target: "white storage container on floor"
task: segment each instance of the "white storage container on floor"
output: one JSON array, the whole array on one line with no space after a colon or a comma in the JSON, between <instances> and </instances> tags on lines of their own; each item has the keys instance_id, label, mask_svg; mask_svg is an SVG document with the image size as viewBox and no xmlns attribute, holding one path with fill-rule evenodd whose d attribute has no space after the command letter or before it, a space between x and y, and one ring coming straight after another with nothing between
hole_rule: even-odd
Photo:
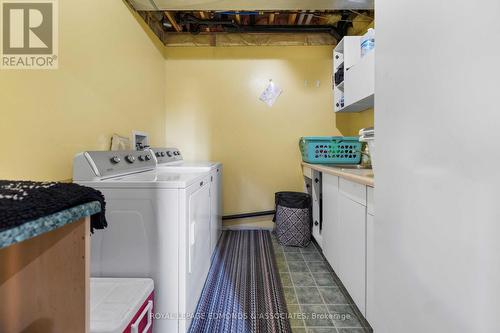
<instances>
[{"instance_id":1,"label":"white storage container on floor","mask_svg":"<svg viewBox=\"0 0 500 333\"><path fill-rule=\"evenodd\" d=\"M154 284L152 279L144 278L91 278L90 287L90 333L151 333L153 324L152 322L153 306Z\"/></svg>"}]
</instances>

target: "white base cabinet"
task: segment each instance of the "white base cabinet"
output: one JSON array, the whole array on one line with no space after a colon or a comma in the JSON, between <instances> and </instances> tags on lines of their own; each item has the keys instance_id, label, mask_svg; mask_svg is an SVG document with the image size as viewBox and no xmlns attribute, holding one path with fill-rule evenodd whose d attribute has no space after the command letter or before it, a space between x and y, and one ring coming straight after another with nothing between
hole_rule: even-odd
<instances>
[{"instance_id":1,"label":"white base cabinet","mask_svg":"<svg viewBox=\"0 0 500 333\"><path fill-rule=\"evenodd\" d=\"M374 242L373 238L374 232L374 215L367 213L367 233L366 231L367 238L367 252L366 279L366 302L365 317L369 323L374 323L374 288L373 284L374 278L373 274L374 270Z\"/></svg>"},{"instance_id":2,"label":"white base cabinet","mask_svg":"<svg viewBox=\"0 0 500 333\"><path fill-rule=\"evenodd\" d=\"M322 247L322 202L321 173L313 169L312 174L312 217L313 221L312 234L315 239L320 247Z\"/></svg>"},{"instance_id":3,"label":"white base cabinet","mask_svg":"<svg viewBox=\"0 0 500 333\"><path fill-rule=\"evenodd\" d=\"M339 197L339 232L337 242L339 242L338 251L339 249L340 266L339 277L361 312L365 315L366 297L366 207L340 194Z\"/></svg>"},{"instance_id":4,"label":"white base cabinet","mask_svg":"<svg viewBox=\"0 0 500 333\"><path fill-rule=\"evenodd\" d=\"M322 234L324 239L322 251L324 255L332 267L336 272L340 270L340 251L339 247L340 243L335 240L340 233L339 228L339 220L338 215L339 211L338 206L338 198L339 192L338 188L339 184L339 178L340 177L328 174L323 174L322 181L322 187L323 199L325 204L323 210L323 225Z\"/></svg>"},{"instance_id":5,"label":"white base cabinet","mask_svg":"<svg viewBox=\"0 0 500 333\"><path fill-rule=\"evenodd\" d=\"M367 209L366 232L366 251L367 255L366 274L366 310L365 317L370 323L374 323L374 277L373 275L375 266L374 249L374 233L375 221L374 198L374 189L371 187L367 187Z\"/></svg>"},{"instance_id":6,"label":"white base cabinet","mask_svg":"<svg viewBox=\"0 0 500 333\"><path fill-rule=\"evenodd\" d=\"M326 258L339 277L361 312L366 316L367 312L367 303L368 287L367 279L369 275L367 271L372 263L372 244L368 242L367 233L372 232L373 224L373 215L368 214L367 204L373 206L368 197L368 188L373 199L373 188L349 181L330 174L323 174L322 178L323 212L323 230L322 234L323 252Z\"/></svg>"}]
</instances>

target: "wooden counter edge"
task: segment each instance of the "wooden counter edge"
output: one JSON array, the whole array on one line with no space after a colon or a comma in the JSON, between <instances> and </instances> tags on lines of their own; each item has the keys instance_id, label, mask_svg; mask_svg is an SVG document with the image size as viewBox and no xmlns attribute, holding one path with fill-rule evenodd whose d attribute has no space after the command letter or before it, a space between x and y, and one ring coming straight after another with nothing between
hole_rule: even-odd
<instances>
[{"instance_id":1,"label":"wooden counter edge","mask_svg":"<svg viewBox=\"0 0 500 333\"><path fill-rule=\"evenodd\" d=\"M357 175L353 173L342 171L340 167L338 168L320 165L313 164L302 162L301 164L303 172L305 176L311 175L310 178L312 177L310 170L314 170L330 174L341 177L354 182L367 186L374 187L374 181L373 177L369 177L365 176Z\"/></svg>"}]
</instances>

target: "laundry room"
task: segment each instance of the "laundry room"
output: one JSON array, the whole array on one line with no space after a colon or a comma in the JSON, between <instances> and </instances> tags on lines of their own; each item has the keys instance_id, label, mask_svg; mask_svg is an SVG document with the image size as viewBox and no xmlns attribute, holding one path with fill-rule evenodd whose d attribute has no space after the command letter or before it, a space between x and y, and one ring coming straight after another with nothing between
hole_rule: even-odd
<instances>
[{"instance_id":1,"label":"laundry room","mask_svg":"<svg viewBox=\"0 0 500 333\"><path fill-rule=\"evenodd\" d=\"M500 2L489 0L434 3L405 0L266 1L150 0L67 1L61 0L0 0L0 199L0 333L164 333L261 332L338 333L497 332L500 282L498 212L495 208L496 179L482 175L500 162L495 145L499 117L497 105L500 45L494 42L500 33ZM475 13L481 13L481 31L469 29Z\"/></svg>"}]
</instances>

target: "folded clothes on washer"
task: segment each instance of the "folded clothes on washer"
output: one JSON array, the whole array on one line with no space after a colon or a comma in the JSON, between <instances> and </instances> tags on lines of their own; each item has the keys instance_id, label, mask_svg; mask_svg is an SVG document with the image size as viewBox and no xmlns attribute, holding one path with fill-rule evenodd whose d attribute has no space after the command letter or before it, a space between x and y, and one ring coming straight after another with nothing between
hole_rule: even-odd
<instances>
[{"instance_id":1,"label":"folded clothes on washer","mask_svg":"<svg viewBox=\"0 0 500 333\"><path fill-rule=\"evenodd\" d=\"M65 210L80 205L96 201L100 202L101 208L101 212L91 216L91 232L95 229L103 229L107 227L107 223L105 217L105 202L104 197L98 190L72 183L48 182L16 181L0 180L0 232L6 230L16 227L30 221Z\"/></svg>"}]
</instances>

